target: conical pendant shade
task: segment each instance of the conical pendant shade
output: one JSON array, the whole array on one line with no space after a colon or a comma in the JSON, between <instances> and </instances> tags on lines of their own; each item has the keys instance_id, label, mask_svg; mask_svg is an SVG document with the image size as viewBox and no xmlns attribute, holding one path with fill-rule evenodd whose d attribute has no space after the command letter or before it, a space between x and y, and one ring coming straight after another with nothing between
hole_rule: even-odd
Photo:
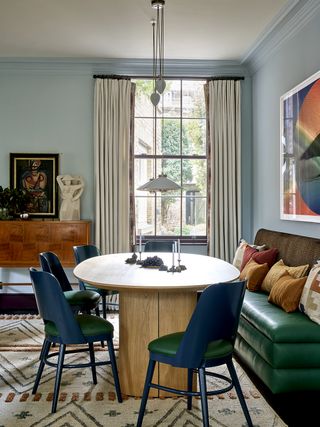
<instances>
[{"instance_id":1,"label":"conical pendant shade","mask_svg":"<svg viewBox=\"0 0 320 427\"><path fill-rule=\"evenodd\" d=\"M160 174L157 179L152 179L148 182L137 188L137 190L142 191L156 192L157 191L162 192L176 190L180 189L181 187L173 181L169 179L166 175L162 174Z\"/></svg>"}]
</instances>

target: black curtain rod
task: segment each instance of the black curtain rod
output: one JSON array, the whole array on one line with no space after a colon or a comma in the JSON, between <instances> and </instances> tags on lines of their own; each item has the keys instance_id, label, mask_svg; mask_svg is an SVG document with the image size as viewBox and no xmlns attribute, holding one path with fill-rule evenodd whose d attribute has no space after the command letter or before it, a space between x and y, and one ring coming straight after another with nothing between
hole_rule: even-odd
<instances>
[{"instance_id":1,"label":"black curtain rod","mask_svg":"<svg viewBox=\"0 0 320 427\"><path fill-rule=\"evenodd\" d=\"M186 77L182 76L180 77L176 77L164 76L165 79L178 80L182 79L199 80L213 81L216 80L233 80L235 81L240 80L244 80L245 78L246 77L240 76L227 76L205 77L192 77L190 76ZM150 76L137 76L115 75L93 75L94 79L98 78L103 79L120 79L118 80L127 79L151 79L154 77Z\"/></svg>"},{"instance_id":2,"label":"black curtain rod","mask_svg":"<svg viewBox=\"0 0 320 427\"><path fill-rule=\"evenodd\" d=\"M206 78L207 81L224 80L232 80L236 81L239 80L243 80L246 78L242 76L218 76L216 77L212 77Z\"/></svg>"},{"instance_id":3,"label":"black curtain rod","mask_svg":"<svg viewBox=\"0 0 320 427\"><path fill-rule=\"evenodd\" d=\"M132 76L118 75L93 75L94 80L95 79L97 78L104 79L117 79L121 80L130 79L132 78Z\"/></svg>"}]
</instances>

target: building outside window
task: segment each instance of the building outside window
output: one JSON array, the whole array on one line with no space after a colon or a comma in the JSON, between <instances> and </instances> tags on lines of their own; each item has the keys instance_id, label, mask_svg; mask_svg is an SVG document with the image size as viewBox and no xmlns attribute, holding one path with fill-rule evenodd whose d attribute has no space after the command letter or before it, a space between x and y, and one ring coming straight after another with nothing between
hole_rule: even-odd
<instances>
[{"instance_id":1,"label":"building outside window","mask_svg":"<svg viewBox=\"0 0 320 427\"><path fill-rule=\"evenodd\" d=\"M157 107L153 107L150 100L153 85L152 80L144 80L136 79L135 117L134 122L134 190L136 234L141 234L147 239L153 237L171 237L180 238L185 241L206 242L207 230L207 167L206 126L204 88L204 81L179 79L166 79L166 88ZM161 193L152 193L136 190L139 186L162 173L182 187L180 190Z\"/></svg>"}]
</instances>

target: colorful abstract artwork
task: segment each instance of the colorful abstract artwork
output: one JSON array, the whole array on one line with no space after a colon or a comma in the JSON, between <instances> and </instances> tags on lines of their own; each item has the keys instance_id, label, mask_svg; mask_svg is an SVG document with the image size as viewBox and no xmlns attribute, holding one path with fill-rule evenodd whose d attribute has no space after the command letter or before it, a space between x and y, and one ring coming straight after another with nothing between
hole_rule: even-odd
<instances>
[{"instance_id":1,"label":"colorful abstract artwork","mask_svg":"<svg viewBox=\"0 0 320 427\"><path fill-rule=\"evenodd\" d=\"M39 218L54 218L58 216L58 197L57 184L56 180L58 173L59 154L10 153L10 187L23 190L28 193L30 197L30 201L27 206L26 212L32 217Z\"/></svg>"},{"instance_id":2,"label":"colorful abstract artwork","mask_svg":"<svg viewBox=\"0 0 320 427\"><path fill-rule=\"evenodd\" d=\"M320 222L320 71L282 96L280 101L281 121L281 188L280 213L281 219L299 221Z\"/></svg>"}]
</instances>

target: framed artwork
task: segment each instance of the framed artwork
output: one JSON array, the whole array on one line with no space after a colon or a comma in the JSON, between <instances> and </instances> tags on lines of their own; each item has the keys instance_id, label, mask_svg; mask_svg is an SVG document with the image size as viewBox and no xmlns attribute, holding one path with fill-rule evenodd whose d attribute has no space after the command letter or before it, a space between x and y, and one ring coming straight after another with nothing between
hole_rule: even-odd
<instances>
[{"instance_id":1,"label":"framed artwork","mask_svg":"<svg viewBox=\"0 0 320 427\"><path fill-rule=\"evenodd\" d=\"M24 189L30 196L26 210L30 217L45 218L54 218L58 216L58 195L56 178L58 174L59 166L59 154L10 153L10 188Z\"/></svg>"},{"instance_id":2,"label":"framed artwork","mask_svg":"<svg viewBox=\"0 0 320 427\"><path fill-rule=\"evenodd\" d=\"M280 154L281 169L280 186L280 204L281 210L280 215L281 219L288 220L315 222L320 222L320 71L303 82L285 94L280 99L280 117L281 121L280 128L280 139L281 143Z\"/></svg>"}]
</instances>

